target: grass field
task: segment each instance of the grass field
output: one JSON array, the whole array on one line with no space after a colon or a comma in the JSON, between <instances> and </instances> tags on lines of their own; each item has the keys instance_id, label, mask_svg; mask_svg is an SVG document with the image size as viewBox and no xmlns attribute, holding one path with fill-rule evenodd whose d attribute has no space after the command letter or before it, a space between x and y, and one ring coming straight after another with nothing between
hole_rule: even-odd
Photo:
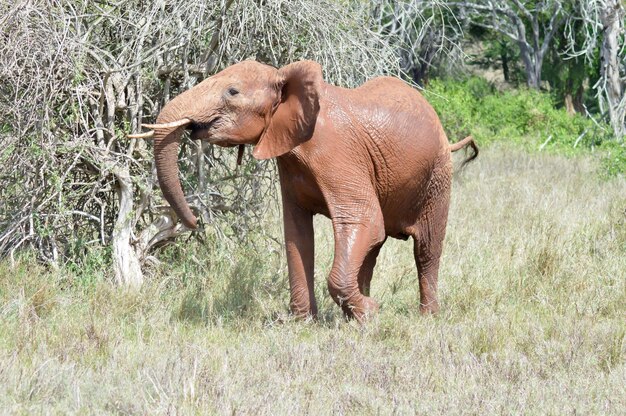
<instances>
[{"instance_id":1,"label":"grass field","mask_svg":"<svg viewBox=\"0 0 626 416\"><path fill-rule=\"evenodd\" d=\"M325 278L332 260L332 237L327 219L316 219L317 249L316 289L321 312L319 322L297 322L287 316L288 292L285 261L280 244L280 220L270 212L265 230L252 237L256 244L239 244L209 235L205 244L168 248L159 257L163 260L141 292L126 292L111 286L106 265L95 260L81 270L48 271L24 255L13 268L8 262L0 264L0 412L8 414L438 414L623 414L626 406L626 182L625 178L601 179L593 159L528 153L494 146L483 150L479 159L455 178L446 246L440 274L440 314L432 318L419 316L417 275L413 263L411 242L389 241L382 250L374 275L372 295L381 302L381 314L364 327L345 321L327 294Z\"/></svg>"}]
</instances>

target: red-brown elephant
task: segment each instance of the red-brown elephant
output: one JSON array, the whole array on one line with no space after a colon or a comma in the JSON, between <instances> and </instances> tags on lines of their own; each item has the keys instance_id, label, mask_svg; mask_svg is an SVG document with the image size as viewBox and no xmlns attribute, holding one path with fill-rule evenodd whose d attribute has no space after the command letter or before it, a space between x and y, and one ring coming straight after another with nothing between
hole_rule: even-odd
<instances>
[{"instance_id":1,"label":"red-brown elephant","mask_svg":"<svg viewBox=\"0 0 626 416\"><path fill-rule=\"evenodd\" d=\"M134 137L153 135L158 179L164 195L186 227L196 228L196 220L185 200L178 176L177 158L182 132L190 129L192 138L220 145L254 144L253 156L259 159L277 158L283 203L285 240L288 264L292 313L301 316L316 316L317 310L314 289L314 236L312 216L321 213L332 220L335 242L335 255L328 282L329 293L346 314L361 321L379 308L368 293L377 254L387 238L414 239L414 253L419 279L421 312L438 311L437 292L438 271L447 220L452 176L451 152L470 144L474 151L470 159L476 158L478 149L470 136L455 145L450 145L435 112L419 92L398 79L387 77L374 78L356 89L347 89L324 83L320 65L311 61L296 62L279 69L252 61L245 61L227 68L170 101L159 114L156 125L143 125L154 131Z\"/></svg>"}]
</instances>

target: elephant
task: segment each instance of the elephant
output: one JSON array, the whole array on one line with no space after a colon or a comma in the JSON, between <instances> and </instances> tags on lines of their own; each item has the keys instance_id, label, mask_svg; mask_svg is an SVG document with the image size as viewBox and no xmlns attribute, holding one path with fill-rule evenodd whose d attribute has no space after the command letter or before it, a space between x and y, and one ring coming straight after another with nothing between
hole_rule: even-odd
<instances>
[{"instance_id":1,"label":"elephant","mask_svg":"<svg viewBox=\"0 0 626 416\"><path fill-rule=\"evenodd\" d=\"M414 256L418 274L421 313L438 312L437 288L439 267L447 221L452 179L452 152L468 146L473 150L464 163L478 156L478 147L471 136L451 145L434 110L420 93L400 79L392 77L376 77L353 89L343 88L323 81L321 65L312 61L297 61L279 69L250 60L235 64L210 77L171 100L160 111L155 124L142 124L151 131L129 137L152 137L159 184L164 196L184 225L192 229L197 227L197 222L185 199L178 175L177 157L182 134L188 129L192 138L223 146L254 145L252 154L257 160L276 158L283 206L284 235L290 290L290 310L298 317L316 317L317 307L314 292L314 244L313 215L321 214L331 219L334 237L334 260L327 280L329 293L346 315L363 322L378 311L378 303L369 296L371 279L378 254L387 237L402 239L413 238Z\"/></svg>"}]
</instances>

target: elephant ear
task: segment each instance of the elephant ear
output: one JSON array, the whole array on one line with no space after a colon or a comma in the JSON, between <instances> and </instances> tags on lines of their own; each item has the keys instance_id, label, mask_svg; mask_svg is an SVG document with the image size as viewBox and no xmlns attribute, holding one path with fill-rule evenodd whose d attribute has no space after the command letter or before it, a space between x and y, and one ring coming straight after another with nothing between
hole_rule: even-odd
<instances>
[{"instance_id":1,"label":"elephant ear","mask_svg":"<svg viewBox=\"0 0 626 416\"><path fill-rule=\"evenodd\" d=\"M276 157L284 154L311 138L313 134L319 109L319 96L322 83L322 74L320 65L312 61L299 61L286 66L278 70L278 80L276 84L279 91L278 105L270 120L269 124L253 151L253 156L258 159L266 159Z\"/></svg>"}]
</instances>

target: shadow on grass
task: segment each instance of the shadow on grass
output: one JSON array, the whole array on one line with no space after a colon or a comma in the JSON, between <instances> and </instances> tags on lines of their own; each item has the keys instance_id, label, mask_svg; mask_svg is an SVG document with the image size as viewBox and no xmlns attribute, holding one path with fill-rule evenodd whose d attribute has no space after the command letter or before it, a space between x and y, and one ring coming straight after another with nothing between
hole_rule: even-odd
<instances>
[{"instance_id":1,"label":"shadow on grass","mask_svg":"<svg viewBox=\"0 0 626 416\"><path fill-rule=\"evenodd\" d=\"M211 323L222 323L243 319L263 321L269 316L274 315L283 297L285 288L280 279L272 279L262 260L255 257L248 258L244 257L229 268L221 269L227 271L227 276L210 276L204 279L188 282L178 305L175 309L173 314L175 319L198 325L205 325Z\"/></svg>"}]
</instances>

